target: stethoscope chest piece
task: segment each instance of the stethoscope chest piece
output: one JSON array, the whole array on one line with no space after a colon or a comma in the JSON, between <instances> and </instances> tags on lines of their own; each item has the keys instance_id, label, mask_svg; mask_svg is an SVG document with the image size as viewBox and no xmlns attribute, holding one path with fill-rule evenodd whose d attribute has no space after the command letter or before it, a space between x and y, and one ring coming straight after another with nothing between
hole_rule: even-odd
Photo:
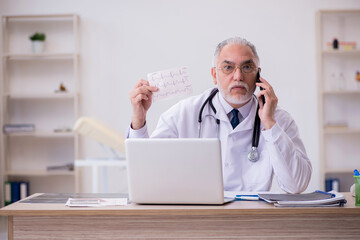
<instances>
[{"instance_id":1,"label":"stethoscope chest piece","mask_svg":"<svg viewBox=\"0 0 360 240\"><path fill-rule=\"evenodd\" d=\"M251 162L255 162L258 161L259 157L259 156L258 152L257 147L252 147L251 151L248 153L248 158Z\"/></svg>"},{"instance_id":2,"label":"stethoscope chest piece","mask_svg":"<svg viewBox=\"0 0 360 240\"><path fill-rule=\"evenodd\" d=\"M254 122L253 136L252 139L252 148L250 152L248 153L248 157L249 161L253 162L257 162L259 159L259 154L257 148L259 143L260 133L260 119L258 114L259 108L259 102L258 104L256 114ZM205 106L208 102L215 115L216 114L216 110L212 103L212 101L213 97L217 94L218 90L217 88L214 88L211 92L209 96L205 101L201 107L199 112L198 121L198 135L199 139L201 136L201 132L202 114ZM219 130L220 120L215 117L214 118L216 121L218 138L219 136ZM213 115L208 115L211 116Z\"/></svg>"}]
</instances>

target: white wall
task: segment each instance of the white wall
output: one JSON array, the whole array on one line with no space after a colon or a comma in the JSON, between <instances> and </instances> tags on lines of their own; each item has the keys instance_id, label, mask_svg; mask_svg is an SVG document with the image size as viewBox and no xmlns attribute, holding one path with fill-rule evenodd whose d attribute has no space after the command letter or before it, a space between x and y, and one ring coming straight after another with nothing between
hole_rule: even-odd
<instances>
[{"instance_id":1,"label":"white wall","mask_svg":"<svg viewBox=\"0 0 360 240\"><path fill-rule=\"evenodd\" d=\"M320 9L349 9L360 8L360 1L356 0L245 0L121 0L0 0L0 15L23 14L74 13L81 16L81 34L82 114L103 120L124 133L131 119L131 107L128 97L130 90L139 78L145 78L149 72L185 65L189 67L195 95L212 86L210 71L213 52L217 43L226 38L233 36L242 36L253 42L257 47L261 62L262 76L272 84L279 99L279 105L291 113L297 123L309 156L313 164L314 172L308 191L319 188L320 182L318 156L318 132L315 36L315 12ZM154 129L160 114L180 99L175 99L154 104L148 115L148 121L150 132ZM104 155L101 148L91 141L85 140L82 145L83 157L96 157Z\"/></svg>"}]
</instances>

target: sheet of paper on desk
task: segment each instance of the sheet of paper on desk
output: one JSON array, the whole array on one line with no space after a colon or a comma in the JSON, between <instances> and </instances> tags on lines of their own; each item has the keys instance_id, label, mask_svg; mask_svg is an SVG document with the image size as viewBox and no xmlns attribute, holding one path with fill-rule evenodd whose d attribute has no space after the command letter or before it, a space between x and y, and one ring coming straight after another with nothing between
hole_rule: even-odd
<instances>
[{"instance_id":1,"label":"sheet of paper on desk","mask_svg":"<svg viewBox=\"0 0 360 240\"><path fill-rule=\"evenodd\" d=\"M146 76L151 86L155 86L159 88L159 90L153 93L153 102L168 99L174 97L191 95L192 91L192 87L187 67L181 67L179 68L175 68L156 72L150 73Z\"/></svg>"},{"instance_id":2,"label":"sheet of paper on desk","mask_svg":"<svg viewBox=\"0 0 360 240\"><path fill-rule=\"evenodd\" d=\"M266 191L261 192L257 192L241 191L224 191L224 197L231 198L235 198L240 195L257 195L262 193L266 194L264 193L271 193Z\"/></svg>"},{"instance_id":3,"label":"sheet of paper on desk","mask_svg":"<svg viewBox=\"0 0 360 240\"><path fill-rule=\"evenodd\" d=\"M65 205L71 207L92 207L111 206L123 206L127 205L127 198L69 198Z\"/></svg>"}]
</instances>

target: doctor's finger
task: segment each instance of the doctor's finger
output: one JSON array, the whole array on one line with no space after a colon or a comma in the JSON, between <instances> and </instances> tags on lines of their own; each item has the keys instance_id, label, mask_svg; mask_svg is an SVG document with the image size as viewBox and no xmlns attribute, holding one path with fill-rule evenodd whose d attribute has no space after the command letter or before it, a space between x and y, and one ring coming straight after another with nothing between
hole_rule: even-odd
<instances>
[{"instance_id":1,"label":"doctor's finger","mask_svg":"<svg viewBox=\"0 0 360 240\"><path fill-rule=\"evenodd\" d=\"M268 81L262 77L260 77L260 83L264 83L266 85L270 85Z\"/></svg>"},{"instance_id":2,"label":"doctor's finger","mask_svg":"<svg viewBox=\"0 0 360 240\"><path fill-rule=\"evenodd\" d=\"M257 82L257 86L261 87L264 89L261 91L266 91L262 93L264 94L263 95L266 97L265 93L269 94L268 95L276 97L274 90L271 85L267 84L258 84Z\"/></svg>"},{"instance_id":3,"label":"doctor's finger","mask_svg":"<svg viewBox=\"0 0 360 240\"><path fill-rule=\"evenodd\" d=\"M260 87L263 87L265 89L272 88L272 87L269 83L269 82L264 79L265 78L260 77L260 82L256 82L256 85Z\"/></svg>"},{"instance_id":4,"label":"doctor's finger","mask_svg":"<svg viewBox=\"0 0 360 240\"><path fill-rule=\"evenodd\" d=\"M158 87L150 85L149 81L142 79L140 79L137 86L135 87L145 87L151 91L158 91Z\"/></svg>"},{"instance_id":5,"label":"doctor's finger","mask_svg":"<svg viewBox=\"0 0 360 240\"><path fill-rule=\"evenodd\" d=\"M138 94L142 94L151 95L153 91L157 91L158 90L157 87L151 86L142 86L140 87L135 90L135 94L137 95Z\"/></svg>"},{"instance_id":6,"label":"doctor's finger","mask_svg":"<svg viewBox=\"0 0 360 240\"><path fill-rule=\"evenodd\" d=\"M265 99L265 107L273 109L274 107L276 108L278 101L277 97L276 96L273 92L266 90L261 90L258 95L264 95ZM260 100L260 106L262 109L262 105Z\"/></svg>"},{"instance_id":7,"label":"doctor's finger","mask_svg":"<svg viewBox=\"0 0 360 240\"><path fill-rule=\"evenodd\" d=\"M148 81L143 79L140 79L135 86L135 87L139 87L145 85L149 86L150 85Z\"/></svg>"},{"instance_id":8,"label":"doctor's finger","mask_svg":"<svg viewBox=\"0 0 360 240\"><path fill-rule=\"evenodd\" d=\"M130 96L134 98L135 97L139 94L145 94L147 95L151 93L152 92L148 89L149 87L150 86L146 86L142 85L144 86L140 86L133 89L132 90L130 93Z\"/></svg>"},{"instance_id":9,"label":"doctor's finger","mask_svg":"<svg viewBox=\"0 0 360 240\"><path fill-rule=\"evenodd\" d=\"M136 96L134 100L136 104L137 103L138 103L144 100L146 101L150 98L146 95L144 94L140 94Z\"/></svg>"},{"instance_id":10,"label":"doctor's finger","mask_svg":"<svg viewBox=\"0 0 360 240\"><path fill-rule=\"evenodd\" d=\"M277 96L275 95L274 91L265 91L264 95L266 99L270 99L268 100L274 103L277 104L278 100Z\"/></svg>"},{"instance_id":11,"label":"doctor's finger","mask_svg":"<svg viewBox=\"0 0 360 240\"><path fill-rule=\"evenodd\" d=\"M268 83L268 81L264 78L261 76L260 77L261 82Z\"/></svg>"},{"instance_id":12,"label":"doctor's finger","mask_svg":"<svg viewBox=\"0 0 360 240\"><path fill-rule=\"evenodd\" d=\"M145 86L149 86L149 84L146 80L140 79L137 83L132 89L131 92L135 92L138 88L140 88L144 86L145 88Z\"/></svg>"},{"instance_id":13,"label":"doctor's finger","mask_svg":"<svg viewBox=\"0 0 360 240\"><path fill-rule=\"evenodd\" d=\"M262 109L264 104L261 99L261 96L265 95L261 92L264 92L264 90L262 90L257 93L257 97L259 104L260 109Z\"/></svg>"}]
</instances>

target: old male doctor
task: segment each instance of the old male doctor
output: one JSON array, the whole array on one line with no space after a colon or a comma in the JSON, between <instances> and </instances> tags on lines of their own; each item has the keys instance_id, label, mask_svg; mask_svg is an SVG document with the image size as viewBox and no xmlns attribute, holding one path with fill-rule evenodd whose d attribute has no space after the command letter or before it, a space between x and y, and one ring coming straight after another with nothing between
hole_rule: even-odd
<instances>
[{"instance_id":1,"label":"old male doctor","mask_svg":"<svg viewBox=\"0 0 360 240\"><path fill-rule=\"evenodd\" d=\"M219 91L211 100L216 110L216 115L208 103L203 110L200 138L220 138L223 163L224 191L266 191L270 190L274 174L281 189L289 193L301 193L307 188L312 172L312 167L307 155L295 122L287 112L277 106L278 100L270 84L265 79L260 78L261 82L256 83L257 72L261 70L259 66L259 59L255 46L244 38L236 37L222 41L216 48L214 59L214 65L211 70L213 81ZM181 101L161 115L158 124L151 137L158 138L198 138L198 115L201 107L214 89L209 89L199 95L191 97ZM152 92L159 90L155 87L150 86L148 81L140 79L130 93L130 98L133 110L132 122L129 128L128 138L144 138L149 136L146 123L146 114L152 104ZM260 134L258 148L259 158L256 162L249 161L248 154L252 146L253 131L258 102L259 102ZM265 89L258 92L257 97L253 96L256 86ZM265 96L265 105L261 100L260 96ZM219 129L215 120L219 118Z\"/></svg>"}]
</instances>

